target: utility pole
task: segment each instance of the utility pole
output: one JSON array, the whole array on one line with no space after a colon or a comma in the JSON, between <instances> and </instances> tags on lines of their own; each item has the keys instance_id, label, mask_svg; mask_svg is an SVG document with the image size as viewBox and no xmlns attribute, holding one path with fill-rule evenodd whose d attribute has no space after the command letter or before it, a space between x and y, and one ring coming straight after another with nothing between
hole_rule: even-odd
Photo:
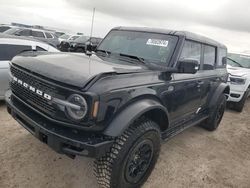
<instances>
[{"instance_id":1,"label":"utility pole","mask_svg":"<svg viewBox=\"0 0 250 188\"><path fill-rule=\"evenodd\" d=\"M92 37L93 33L93 27L94 23L95 11L95 7L93 10L92 20L91 29L90 37Z\"/></svg>"}]
</instances>

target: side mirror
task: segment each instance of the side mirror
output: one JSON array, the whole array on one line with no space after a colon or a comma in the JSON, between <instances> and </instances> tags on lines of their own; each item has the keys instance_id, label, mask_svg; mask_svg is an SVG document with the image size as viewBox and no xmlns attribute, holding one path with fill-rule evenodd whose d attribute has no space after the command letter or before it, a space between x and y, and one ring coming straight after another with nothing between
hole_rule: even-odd
<instances>
[{"instance_id":1,"label":"side mirror","mask_svg":"<svg viewBox=\"0 0 250 188\"><path fill-rule=\"evenodd\" d=\"M222 65L225 66L227 65L227 57L223 57L222 60Z\"/></svg>"},{"instance_id":2,"label":"side mirror","mask_svg":"<svg viewBox=\"0 0 250 188\"><path fill-rule=\"evenodd\" d=\"M178 72L180 73L195 74L199 69L199 62L197 60L189 59L182 59L184 60L179 60L178 63Z\"/></svg>"},{"instance_id":3,"label":"side mirror","mask_svg":"<svg viewBox=\"0 0 250 188\"><path fill-rule=\"evenodd\" d=\"M16 33L13 35L17 36L21 36L20 33Z\"/></svg>"},{"instance_id":4,"label":"side mirror","mask_svg":"<svg viewBox=\"0 0 250 188\"><path fill-rule=\"evenodd\" d=\"M93 51L93 47L91 42L86 42L85 45L85 52L92 52Z\"/></svg>"}]
</instances>

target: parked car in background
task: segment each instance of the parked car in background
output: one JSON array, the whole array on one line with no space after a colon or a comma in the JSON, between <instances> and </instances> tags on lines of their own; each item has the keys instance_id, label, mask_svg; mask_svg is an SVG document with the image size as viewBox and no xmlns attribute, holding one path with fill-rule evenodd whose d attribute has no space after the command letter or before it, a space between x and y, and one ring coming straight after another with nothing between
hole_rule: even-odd
<instances>
[{"instance_id":1,"label":"parked car in background","mask_svg":"<svg viewBox=\"0 0 250 188\"><path fill-rule=\"evenodd\" d=\"M76 40L68 41L62 41L59 46L58 49L63 52L67 52L71 50L69 49L72 47L78 46L76 45L80 46L83 45L81 46L85 46L85 43L88 41L89 37L87 36L79 36L81 37L74 39ZM85 52L81 50L83 49L81 48L79 48L80 51L75 51L78 52Z\"/></svg>"},{"instance_id":2,"label":"parked car in background","mask_svg":"<svg viewBox=\"0 0 250 188\"><path fill-rule=\"evenodd\" d=\"M8 30L3 33L6 34L20 36L31 37L47 43L55 47L56 47L60 44L58 39L54 33L49 31L37 29L29 28L12 28Z\"/></svg>"},{"instance_id":3,"label":"parked car in background","mask_svg":"<svg viewBox=\"0 0 250 188\"><path fill-rule=\"evenodd\" d=\"M63 41L72 41L80 37L82 35L74 35L68 34L64 34L62 35L58 38L60 43Z\"/></svg>"},{"instance_id":4,"label":"parked car in background","mask_svg":"<svg viewBox=\"0 0 250 188\"><path fill-rule=\"evenodd\" d=\"M85 41L83 37L81 40L76 40L70 43L69 51L72 52L85 52L85 47L87 43L90 43L93 49L91 50L94 51L98 45L102 40L102 38L92 37L90 38L89 38ZM78 39L80 39L79 37Z\"/></svg>"},{"instance_id":5,"label":"parked car in background","mask_svg":"<svg viewBox=\"0 0 250 188\"><path fill-rule=\"evenodd\" d=\"M230 94L228 98L229 106L237 111L241 112L243 110L245 102L250 95L250 55L238 54L234 54L230 53L232 54L228 54L228 57L227 64L228 62L227 69L229 73L229 77L228 81L230 86Z\"/></svg>"},{"instance_id":6,"label":"parked car in background","mask_svg":"<svg viewBox=\"0 0 250 188\"><path fill-rule=\"evenodd\" d=\"M56 31L55 34L58 38L66 33L63 32L57 31Z\"/></svg>"},{"instance_id":7,"label":"parked car in background","mask_svg":"<svg viewBox=\"0 0 250 188\"><path fill-rule=\"evenodd\" d=\"M0 34L0 100L3 100L5 92L8 88L9 84L8 74L9 67L9 63L12 58L18 54L25 51L32 51L30 50L37 51L42 51L57 52L59 51L55 48L45 43L33 39L22 37L11 36L11 35Z\"/></svg>"}]
</instances>

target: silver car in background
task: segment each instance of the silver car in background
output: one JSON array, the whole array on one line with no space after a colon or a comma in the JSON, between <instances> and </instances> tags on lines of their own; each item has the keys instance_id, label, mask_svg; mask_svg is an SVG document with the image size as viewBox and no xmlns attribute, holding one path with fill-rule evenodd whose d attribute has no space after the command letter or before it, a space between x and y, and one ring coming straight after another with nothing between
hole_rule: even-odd
<instances>
[{"instance_id":1,"label":"silver car in background","mask_svg":"<svg viewBox=\"0 0 250 188\"><path fill-rule=\"evenodd\" d=\"M50 31L37 29L29 28L12 28L10 29L5 31L4 34L20 36L35 38L36 39L47 43L55 47L56 47L60 44L59 40L56 35L52 32Z\"/></svg>"},{"instance_id":2,"label":"silver car in background","mask_svg":"<svg viewBox=\"0 0 250 188\"><path fill-rule=\"evenodd\" d=\"M2 34L0 34L0 100L4 100L4 97L5 93L9 86L9 63L14 56L25 51L32 51L30 50L37 51L44 51L55 52L59 52L57 49L45 43L38 41L37 40L23 37L19 37Z\"/></svg>"}]
</instances>

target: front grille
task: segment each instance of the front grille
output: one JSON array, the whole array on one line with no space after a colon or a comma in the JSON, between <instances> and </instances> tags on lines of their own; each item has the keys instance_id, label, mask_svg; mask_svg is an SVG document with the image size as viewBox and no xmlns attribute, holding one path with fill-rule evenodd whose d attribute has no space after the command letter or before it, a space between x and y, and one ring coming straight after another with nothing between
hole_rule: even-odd
<instances>
[{"instance_id":1,"label":"front grille","mask_svg":"<svg viewBox=\"0 0 250 188\"><path fill-rule=\"evenodd\" d=\"M16 82L11 82L10 85L12 92L17 96L29 104L36 108L53 117L54 117L57 111L57 109L52 105L50 101L41 96L37 95L36 93L32 92ZM11 74L29 85L38 89L49 95L54 96L58 93L58 91L56 87L40 80L36 77L23 71L23 70L17 68L13 66L11 66Z\"/></svg>"}]
</instances>

